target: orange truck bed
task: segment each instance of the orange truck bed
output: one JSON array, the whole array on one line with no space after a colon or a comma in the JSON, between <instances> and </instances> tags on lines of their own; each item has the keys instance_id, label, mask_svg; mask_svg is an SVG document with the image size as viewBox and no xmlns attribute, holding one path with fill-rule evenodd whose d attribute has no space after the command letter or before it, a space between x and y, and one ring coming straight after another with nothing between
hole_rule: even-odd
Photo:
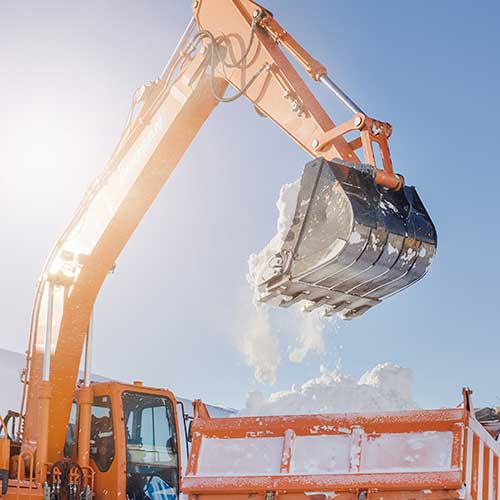
<instances>
[{"instance_id":1,"label":"orange truck bed","mask_svg":"<svg viewBox=\"0 0 500 500\"><path fill-rule=\"evenodd\" d=\"M467 409L451 409L408 411L371 414L341 414L294 416L244 417L213 419L203 412L192 425L192 446L186 474L182 481L182 492L189 494L190 500L225 500L232 498L267 500L285 497L289 500L443 500L455 499L500 500L499 469L500 446Z\"/></svg>"}]
</instances>

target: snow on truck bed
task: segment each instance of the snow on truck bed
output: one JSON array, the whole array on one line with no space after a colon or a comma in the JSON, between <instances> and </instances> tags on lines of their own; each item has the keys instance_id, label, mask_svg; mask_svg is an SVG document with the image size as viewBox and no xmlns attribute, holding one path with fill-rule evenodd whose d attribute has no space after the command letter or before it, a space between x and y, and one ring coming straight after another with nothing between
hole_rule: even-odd
<instances>
[{"instance_id":1,"label":"snow on truck bed","mask_svg":"<svg viewBox=\"0 0 500 500\"><path fill-rule=\"evenodd\" d=\"M377 364L373 369L367 371L357 381L348 375L322 368L320 376L308 381L301 385L295 385L288 391L276 392L265 398L261 392L257 391L250 393L245 408L239 415L278 415L355 412L392 411L417 409L417 406L412 397L412 389L413 375L411 370L392 363Z\"/></svg>"},{"instance_id":2,"label":"snow on truck bed","mask_svg":"<svg viewBox=\"0 0 500 500\"><path fill-rule=\"evenodd\" d=\"M447 471L451 468L452 432L425 431L414 433L383 434L376 436L368 436L362 443L361 463L354 471L368 473L394 471L403 472ZM269 438L240 438L232 439L204 438L198 466L198 474L205 476L254 476L281 475L281 471L284 437L273 437ZM288 474L300 475L317 474L345 474L353 472L353 461L357 460L358 447L353 445L353 434L347 431L343 434L333 435L297 436L294 440L294 449Z\"/></svg>"},{"instance_id":3,"label":"snow on truck bed","mask_svg":"<svg viewBox=\"0 0 500 500\"><path fill-rule=\"evenodd\" d=\"M444 409L440 410L415 410L394 412L342 413L337 414L242 417L219 419L196 419L193 428L193 447L183 489L190 493L214 493L218 491L257 492L274 491L300 492L317 491L348 491L352 489L374 488L410 491L425 489L460 489L463 484L464 427L468 421L468 413L462 409Z\"/></svg>"}]
</instances>

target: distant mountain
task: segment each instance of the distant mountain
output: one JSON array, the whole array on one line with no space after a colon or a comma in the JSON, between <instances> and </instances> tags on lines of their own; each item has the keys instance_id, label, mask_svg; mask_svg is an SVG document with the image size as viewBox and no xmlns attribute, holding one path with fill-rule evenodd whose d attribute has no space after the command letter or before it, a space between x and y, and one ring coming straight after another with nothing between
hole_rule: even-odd
<instances>
[{"instance_id":1,"label":"distant mountain","mask_svg":"<svg viewBox=\"0 0 500 500\"><path fill-rule=\"evenodd\" d=\"M25 365L25 355L23 354L0 348L0 379L2 382L2 389L0 392L0 415L5 416L8 410L12 410L19 411L20 407L23 385L20 379L21 373ZM229 416L237 412L235 410L213 405L207 405L209 412L212 417L222 417ZM183 398L178 398L178 400L183 402L186 412L191 415L192 413L192 400ZM93 375L92 379L96 381L106 381L111 379L97 375ZM162 387L161 381L157 386Z\"/></svg>"}]
</instances>

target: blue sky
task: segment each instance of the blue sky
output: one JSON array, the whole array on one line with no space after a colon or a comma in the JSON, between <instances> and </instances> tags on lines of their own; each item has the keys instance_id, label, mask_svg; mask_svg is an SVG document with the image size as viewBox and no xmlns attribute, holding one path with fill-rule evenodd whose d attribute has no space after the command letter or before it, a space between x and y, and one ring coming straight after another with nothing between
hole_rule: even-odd
<instances>
[{"instance_id":1,"label":"blue sky","mask_svg":"<svg viewBox=\"0 0 500 500\"><path fill-rule=\"evenodd\" d=\"M377 363L390 360L415 369L415 397L422 406L455 405L465 384L475 389L477 403L500 403L497 381L498 350L496 305L500 276L498 261L500 241L498 199L497 118L500 112L498 92L500 78L498 28L500 8L497 2L399 2L365 3L322 0L311 2L269 0L265 5L303 45L329 68L331 76L372 116L393 123L391 150L396 169L416 186L438 229L439 253L426 279L355 321L338 325L328 336L329 355L309 356L301 365L282 364L276 385L263 391L283 389L319 374L319 364L334 366L340 354L343 370L357 376ZM260 249L273 234L277 213L274 205L281 185L298 177L308 157L270 122L257 117L249 103L242 100L219 107L204 127L118 261L117 272L106 281L96 308L95 370L103 374L172 388L176 393L241 407L248 391L258 387L237 346L243 326L239 312L250 301L245 280L247 255ZM175 0L134 2L119 0L78 2L5 0L0 7L0 91L3 98L3 119L0 124L0 210L2 214L0 255L1 347L24 351L35 283L49 250L74 211L86 187L105 164L121 132L135 88L159 74L190 17L189 1ZM311 81L310 85L337 123L347 116L327 92ZM275 327L286 329L278 314Z\"/></svg>"}]
</instances>

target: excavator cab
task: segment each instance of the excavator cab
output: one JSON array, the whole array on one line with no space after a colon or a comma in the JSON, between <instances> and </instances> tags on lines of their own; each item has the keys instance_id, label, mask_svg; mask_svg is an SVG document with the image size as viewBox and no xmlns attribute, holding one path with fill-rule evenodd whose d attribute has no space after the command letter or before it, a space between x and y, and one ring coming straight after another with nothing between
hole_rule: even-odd
<instances>
[{"instance_id":1,"label":"excavator cab","mask_svg":"<svg viewBox=\"0 0 500 500\"><path fill-rule=\"evenodd\" d=\"M269 261L259 286L260 300L285 307L304 301L307 312L323 305L326 316L337 313L345 320L359 316L383 300L415 283L425 275L436 251L437 237L435 228L414 187L404 185L400 190L388 189L375 183L375 169L369 165L354 164L339 160L329 161L319 158L307 163L302 177L293 221L280 249Z\"/></svg>"},{"instance_id":2,"label":"excavator cab","mask_svg":"<svg viewBox=\"0 0 500 500\"><path fill-rule=\"evenodd\" d=\"M131 385L112 382L92 384L91 388L93 393L90 422L89 442L90 468L93 472L93 482L92 489L98 498L126 498L130 500L177 500L179 493L179 477L180 457L178 439L178 425L175 396L167 390L146 388L139 383ZM82 423L78 422L81 430L74 435L84 435ZM73 451L74 458L76 446L80 445L77 437ZM64 490L65 485L61 485L58 490Z\"/></svg>"}]
</instances>

